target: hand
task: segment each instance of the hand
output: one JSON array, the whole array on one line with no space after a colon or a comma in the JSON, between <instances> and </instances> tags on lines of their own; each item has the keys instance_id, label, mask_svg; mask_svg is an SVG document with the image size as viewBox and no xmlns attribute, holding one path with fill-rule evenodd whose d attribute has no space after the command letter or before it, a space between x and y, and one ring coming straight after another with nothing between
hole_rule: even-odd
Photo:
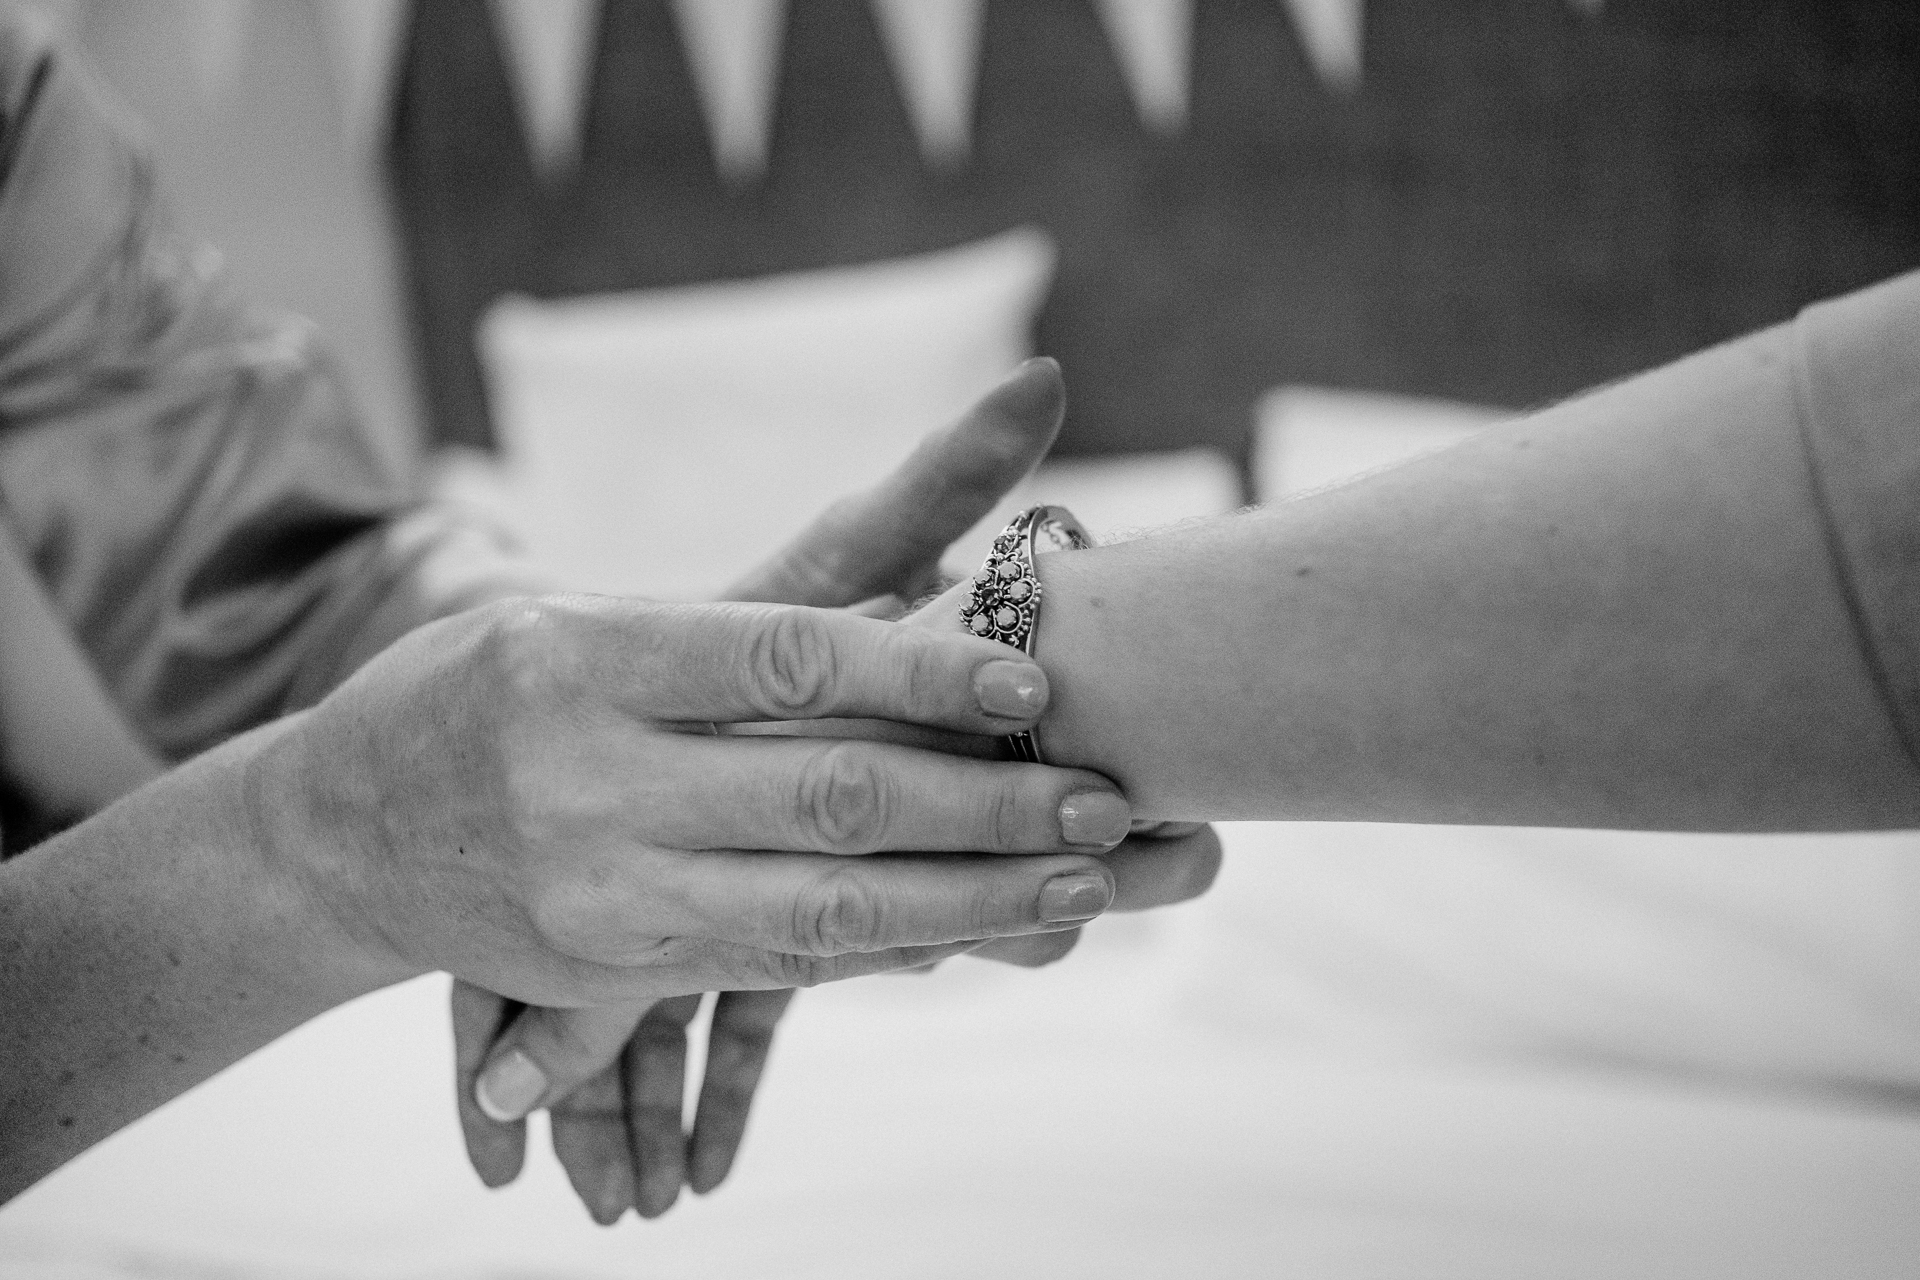
<instances>
[{"instance_id":1,"label":"hand","mask_svg":"<svg viewBox=\"0 0 1920 1280\"><path fill-rule=\"evenodd\" d=\"M553 597L491 605L420 629L390 648L250 761L250 801L263 846L336 923L369 980L382 983L441 968L515 999L558 1006L631 1002L708 990L789 987L886 970L952 952L981 937L1038 931L1107 905L1111 877L1087 851L1119 840L1125 804L1102 779L1073 771L1032 771L883 744L709 737L710 722L870 714L982 733L1032 718L1019 708L1044 702L1044 678L989 643L934 636L842 613L769 606L664 606L590 597ZM878 850L976 849L1054 855L1031 858L856 857Z\"/></svg>"},{"instance_id":2,"label":"hand","mask_svg":"<svg viewBox=\"0 0 1920 1280\"><path fill-rule=\"evenodd\" d=\"M517 1049L541 1063L550 1080L553 1149L581 1200L599 1223L610 1225L632 1206L644 1217L658 1217L673 1205L683 1184L704 1195L725 1180L743 1138L751 1102L791 991L729 991L716 996L707 1042L707 1064L691 1135L682 1133L681 1120L687 1027L698 1007L698 998L575 1009L523 1008L478 988L456 982L453 1001L459 1111L471 1161L487 1186L502 1186L516 1178L524 1160L525 1124L490 1117L477 1105L476 1083L483 1066ZM1116 887L1110 911L1140 911L1187 901L1210 888L1220 863L1220 843L1211 828L1194 824L1158 824L1104 855ZM1066 956L1080 936L1079 927L983 942L971 954L1024 967L1038 967Z\"/></svg>"},{"instance_id":3,"label":"hand","mask_svg":"<svg viewBox=\"0 0 1920 1280\"><path fill-rule=\"evenodd\" d=\"M471 1161L484 1182L499 1187L516 1177L524 1159L524 1125L518 1116L489 1117L474 1095L481 1068L517 1050L541 1063L552 1082L555 1152L593 1216L610 1223L629 1202L650 1218L670 1208L684 1179L702 1194L724 1179L744 1134L747 1112L777 1023L791 992L728 991L717 998L708 1037L707 1068L693 1133L684 1143L678 1136L689 1004L669 1001L650 1015L646 1004L600 1008L518 1008L495 994L457 983L453 998L460 1114ZM722 594L727 599L858 607L865 611L895 617L936 580L945 549L986 515L1044 457L1061 424L1065 392L1056 362L1031 359L950 427L928 436L905 462L873 488L837 501L789 544Z\"/></svg>"},{"instance_id":4,"label":"hand","mask_svg":"<svg viewBox=\"0 0 1920 1280\"><path fill-rule=\"evenodd\" d=\"M708 1031L706 1067L691 1134L681 1130L688 1025L699 1007L694 997L663 1001L649 1008L525 1009L469 985L455 983L453 1014L458 1054L456 1091L471 1162L488 1186L502 1186L516 1178L524 1159L524 1122L489 1118L475 1102L475 1086L489 1046L508 1039L550 1064L559 1098L549 1108L553 1149L581 1201L601 1225L615 1224L629 1206L648 1219L671 1209L683 1184L704 1195L717 1188L729 1173L745 1136L748 1116L780 1020L794 991L733 991L716 995ZM1117 887L1110 911L1141 911L1185 902L1207 891L1218 873L1222 847L1211 826L1195 823L1149 823L1106 857ZM1063 960L1080 940L1081 927L983 942L968 955L1029 969ZM932 972L936 961L903 972Z\"/></svg>"},{"instance_id":5,"label":"hand","mask_svg":"<svg viewBox=\"0 0 1920 1280\"><path fill-rule=\"evenodd\" d=\"M1103 857L1117 884L1110 912L1137 912L1182 903L1206 893L1218 875L1222 854L1219 838L1211 826L1203 823L1165 822L1138 824L1126 841ZM1083 925L1042 934L987 940L968 953L972 957L1036 969L1064 958L1079 942Z\"/></svg>"},{"instance_id":6,"label":"hand","mask_svg":"<svg viewBox=\"0 0 1920 1280\"><path fill-rule=\"evenodd\" d=\"M630 1206L649 1219L670 1209L684 1184L705 1195L725 1179L744 1137L748 1113L778 1022L794 993L790 990L723 991L715 997L707 1041L707 1064L691 1135L681 1130L688 1026L700 1006L699 995L649 1003L568 1009L520 1006L469 984L455 982L452 999L458 1108L470 1160L486 1185L500 1187L516 1178L524 1159L526 1123L489 1116L479 1105L478 1078L485 1064L517 1049L545 1065L552 1081L549 1107L552 1145L576 1192L596 1221L611 1226Z\"/></svg>"},{"instance_id":7,"label":"hand","mask_svg":"<svg viewBox=\"0 0 1920 1280\"><path fill-rule=\"evenodd\" d=\"M542 1061L564 1099L553 1106L555 1152L590 1212L603 1224L615 1221L629 1203L651 1218L671 1207L683 1181L703 1195L724 1180L743 1136L749 1107L789 992L727 992L716 999L708 1040L707 1067L692 1135L681 1136L679 1113L691 1001L682 1007L514 1010L490 994L466 988L455 992L454 1024L460 1051L459 1101L471 1160L487 1185L503 1185L517 1175L524 1156L524 1125L490 1119L473 1101L474 1084L492 1041L495 1060L515 1045ZM897 615L934 575L945 544L971 527L1039 460L1058 428L1063 397L1056 364L1032 360L952 428L928 438L902 468L873 490L838 503L789 546L728 593L824 603L856 602L890 592L899 602L885 613ZM1219 840L1197 824L1158 824L1107 856L1116 880L1115 909L1140 910L1187 900L1208 888L1219 868ZM1079 938L1077 928L985 942L973 954L1031 968L1063 957ZM938 749L966 750L983 740L905 731L902 726L873 726Z\"/></svg>"},{"instance_id":8,"label":"hand","mask_svg":"<svg viewBox=\"0 0 1920 1280\"><path fill-rule=\"evenodd\" d=\"M720 598L828 607L849 606L890 594L901 602L888 616L895 616L935 584L942 555L1038 465L1060 430L1066 395L1058 364L1047 357L1029 360L951 426L928 435L909 458L874 487L836 502L789 544L729 588Z\"/></svg>"}]
</instances>

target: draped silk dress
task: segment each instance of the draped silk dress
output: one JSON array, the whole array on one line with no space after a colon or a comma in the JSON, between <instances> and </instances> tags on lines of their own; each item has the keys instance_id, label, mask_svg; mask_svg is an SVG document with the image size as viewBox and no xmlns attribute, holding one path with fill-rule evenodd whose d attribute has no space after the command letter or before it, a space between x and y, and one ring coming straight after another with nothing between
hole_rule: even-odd
<instances>
[{"instance_id":1,"label":"draped silk dress","mask_svg":"<svg viewBox=\"0 0 1920 1280\"><path fill-rule=\"evenodd\" d=\"M320 697L371 655L420 622L523 588L503 538L469 514L425 503L356 410L325 344L304 320L251 308L226 286L219 253L174 226L138 131L31 11L0 13L0 588L0 745L8 787L11 848L109 798L160 766Z\"/></svg>"}]
</instances>

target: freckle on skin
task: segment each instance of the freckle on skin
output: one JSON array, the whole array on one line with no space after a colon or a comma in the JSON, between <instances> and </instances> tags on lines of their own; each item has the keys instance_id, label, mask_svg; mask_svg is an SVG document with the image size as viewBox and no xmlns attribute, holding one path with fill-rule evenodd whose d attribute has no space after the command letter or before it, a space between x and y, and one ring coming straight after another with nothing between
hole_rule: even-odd
<instances>
[{"instance_id":1,"label":"freckle on skin","mask_svg":"<svg viewBox=\"0 0 1920 1280\"><path fill-rule=\"evenodd\" d=\"M180 956L177 952L170 950L166 953L169 964L173 967L180 967L182 963Z\"/></svg>"},{"instance_id":2,"label":"freckle on skin","mask_svg":"<svg viewBox=\"0 0 1920 1280\"><path fill-rule=\"evenodd\" d=\"M1295 570L1295 576L1302 578L1310 576L1312 571L1310 566L1302 566Z\"/></svg>"},{"instance_id":3,"label":"freckle on skin","mask_svg":"<svg viewBox=\"0 0 1920 1280\"><path fill-rule=\"evenodd\" d=\"M1089 607L1097 609L1104 607L1104 598L1097 596L1091 596L1088 600Z\"/></svg>"},{"instance_id":4,"label":"freckle on skin","mask_svg":"<svg viewBox=\"0 0 1920 1280\"><path fill-rule=\"evenodd\" d=\"M186 1061L186 1055L182 1053L176 1052L169 1055L172 1063L176 1065L183 1065Z\"/></svg>"},{"instance_id":5,"label":"freckle on skin","mask_svg":"<svg viewBox=\"0 0 1920 1280\"><path fill-rule=\"evenodd\" d=\"M137 1037L137 1043L142 1046L148 1046L151 1042L151 1034L146 1032L141 1032Z\"/></svg>"},{"instance_id":6,"label":"freckle on skin","mask_svg":"<svg viewBox=\"0 0 1920 1280\"><path fill-rule=\"evenodd\" d=\"M69 1115L60 1117L58 1121L59 1126L63 1128L71 1128L75 1123L75 1118Z\"/></svg>"}]
</instances>

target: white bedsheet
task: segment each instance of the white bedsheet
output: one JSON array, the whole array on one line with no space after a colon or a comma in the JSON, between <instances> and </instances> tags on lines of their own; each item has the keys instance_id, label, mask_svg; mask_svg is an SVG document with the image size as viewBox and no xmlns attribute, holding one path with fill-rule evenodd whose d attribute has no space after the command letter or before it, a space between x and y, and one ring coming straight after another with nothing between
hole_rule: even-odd
<instances>
[{"instance_id":1,"label":"white bedsheet","mask_svg":"<svg viewBox=\"0 0 1920 1280\"><path fill-rule=\"evenodd\" d=\"M1495 1061L1334 1058L1276 1021L1195 998L1207 912L1256 896L1282 828L1229 828L1229 868L1212 900L1159 918L1105 921L1071 962L1037 974L961 962L930 978L878 980L804 994L783 1033L745 1155L729 1186L656 1222L594 1228L544 1153L514 1189L489 1194L463 1166L451 1110L442 981L424 980L339 1010L133 1127L0 1212L0 1279L141 1275L679 1277L719 1280L771 1277L1387 1277L1909 1277L1920 1272L1920 1115L1888 1101L1586 1067L1551 1070Z\"/></svg>"}]
</instances>

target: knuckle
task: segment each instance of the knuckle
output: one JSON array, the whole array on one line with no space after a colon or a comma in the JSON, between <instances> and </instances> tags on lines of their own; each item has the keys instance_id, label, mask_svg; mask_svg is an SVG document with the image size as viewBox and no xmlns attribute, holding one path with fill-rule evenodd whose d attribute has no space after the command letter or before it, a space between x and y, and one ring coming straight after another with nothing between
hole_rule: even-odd
<instances>
[{"instance_id":1,"label":"knuckle","mask_svg":"<svg viewBox=\"0 0 1920 1280\"><path fill-rule=\"evenodd\" d=\"M984 833L988 851L999 853L1012 853L1022 851L1025 828L1025 808L1020 783L1015 777L1008 776L1000 783L989 800L985 816Z\"/></svg>"},{"instance_id":2,"label":"knuckle","mask_svg":"<svg viewBox=\"0 0 1920 1280\"><path fill-rule=\"evenodd\" d=\"M597 931L589 921L588 914L574 893L551 889L539 895L530 905L529 920L535 939L547 949L565 955L580 956L590 953Z\"/></svg>"},{"instance_id":3,"label":"knuckle","mask_svg":"<svg viewBox=\"0 0 1920 1280\"><path fill-rule=\"evenodd\" d=\"M573 880L545 887L534 896L527 909L527 919L535 941L551 953L571 959L599 963L618 962L632 950L635 938L627 923L633 916L624 895L613 889L605 876L589 873Z\"/></svg>"},{"instance_id":4,"label":"knuckle","mask_svg":"<svg viewBox=\"0 0 1920 1280\"><path fill-rule=\"evenodd\" d=\"M751 692L759 702L759 709L771 718L810 718L818 715L827 707L836 683L836 650L824 619L812 611L794 608L769 612L764 624L751 632L746 663Z\"/></svg>"},{"instance_id":5,"label":"knuckle","mask_svg":"<svg viewBox=\"0 0 1920 1280\"><path fill-rule=\"evenodd\" d=\"M811 847L834 852L860 854L878 850L892 826L898 800L891 777L870 752L853 743L837 743L822 748L809 759L800 772L794 814L803 838Z\"/></svg>"},{"instance_id":6,"label":"knuckle","mask_svg":"<svg viewBox=\"0 0 1920 1280\"><path fill-rule=\"evenodd\" d=\"M541 693L559 665L554 661L560 648L559 627L549 602L538 597L505 601L491 607L480 650L487 672L507 691L524 696Z\"/></svg>"},{"instance_id":7,"label":"knuckle","mask_svg":"<svg viewBox=\"0 0 1920 1280\"><path fill-rule=\"evenodd\" d=\"M917 630L903 630L887 636L891 648L899 655L897 665L899 684L896 694L901 700L901 713L917 720L935 720L946 705L950 673L933 647L923 642L924 638Z\"/></svg>"},{"instance_id":8,"label":"knuckle","mask_svg":"<svg viewBox=\"0 0 1920 1280\"><path fill-rule=\"evenodd\" d=\"M795 898L790 925L790 943L808 958L827 957L874 948L884 927L884 908L869 884L850 868L837 868L812 880Z\"/></svg>"}]
</instances>

